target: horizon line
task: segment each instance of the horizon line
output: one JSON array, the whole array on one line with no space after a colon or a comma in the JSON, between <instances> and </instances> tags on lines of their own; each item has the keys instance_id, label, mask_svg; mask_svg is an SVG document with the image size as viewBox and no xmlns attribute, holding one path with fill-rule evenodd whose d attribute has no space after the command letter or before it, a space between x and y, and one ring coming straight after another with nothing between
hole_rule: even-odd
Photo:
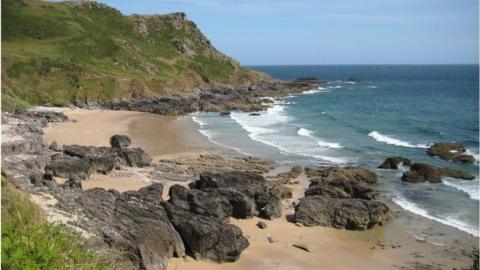
<instances>
[{"instance_id":1,"label":"horizon line","mask_svg":"<svg viewBox=\"0 0 480 270\"><path fill-rule=\"evenodd\" d=\"M480 63L422 63L402 64L398 64L392 63L394 64L240 64L245 67L260 66L375 66L375 65L379 66L383 65L384 66L403 66L413 65L424 66L431 66L452 65L480 65Z\"/></svg>"}]
</instances>

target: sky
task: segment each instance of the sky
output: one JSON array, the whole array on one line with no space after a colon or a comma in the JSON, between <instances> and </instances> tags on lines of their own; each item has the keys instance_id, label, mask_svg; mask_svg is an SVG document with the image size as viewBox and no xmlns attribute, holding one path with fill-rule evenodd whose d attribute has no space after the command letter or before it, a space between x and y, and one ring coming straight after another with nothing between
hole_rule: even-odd
<instances>
[{"instance_id":1,"label":"sky","mask_svg":"<svg viewBox=\"0 0 480 270\"><path fill-rule=\"evenodd\" d=\"M196 23L217 49L238 60L244 65L340 64L442 64L479 63L479 43L478 0L299 0L125 0L99 0L116 8L125 14L161 14L181 11L186 13L188 18Z\"/></svg>"}]
</instances>

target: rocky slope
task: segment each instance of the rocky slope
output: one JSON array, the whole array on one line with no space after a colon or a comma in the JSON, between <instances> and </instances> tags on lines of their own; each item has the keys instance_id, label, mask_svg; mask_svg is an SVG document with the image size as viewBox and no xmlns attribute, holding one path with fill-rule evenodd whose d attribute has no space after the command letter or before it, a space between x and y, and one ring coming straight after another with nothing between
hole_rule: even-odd
<instances>
[{"instance_id":1,"label":"rocky slope","mask_svg":"<svg viewBox=\"0 0 480 270\"><path fill-rule=\"evenodd\" d=\"M214 82L237 85L264 77L264 75L245 69L236 61L219 52L202 33L193 22L189 21L184 13L145 16L139 15L125 16L115 9L105 5L91 1L50 2L37 0L2 0L2 100L3 110L9 110L41 104L63 105L88 101L107 101L117 98L134 98L140 96L154 96L171 93L183 94L191 92L193 88L206 89Z\"/></svg>"}]
</instances>

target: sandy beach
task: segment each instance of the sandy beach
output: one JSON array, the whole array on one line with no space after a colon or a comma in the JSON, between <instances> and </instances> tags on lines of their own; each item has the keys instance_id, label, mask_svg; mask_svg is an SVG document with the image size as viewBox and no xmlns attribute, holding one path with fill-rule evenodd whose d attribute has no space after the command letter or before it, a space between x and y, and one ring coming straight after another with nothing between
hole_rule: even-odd
<instances>
[{"instance_id":1,"label":"sandy beach","mask_svg":"<svg viewBox=\"0 0 480 270\"><path fill-rule=\"evenodd\" d=\"M170 259L168 269L276 269L419 269L423 265L434 265L439 269L466 268L471 264L471 260L467 255L479 239L457 230L420 217L404 211L389 201L385 201L390 208L391 221L387 224L367 231L350 231L319 227L300 227L288 221L288 216L293 213L292 203L302 197L304 188L308 184L306 177L302 175L299 179L300 184L290 185L293 190L294 198L284 202L283 216L273 221L263 220L268 226L265 230L257 228L256 224L260 219L256 218L245 220L231 219L231 222L241 228L251 245L242 253L239 260L233 263L218 264L204 261L195 261L192 257ZM162 157L172 159L180 155L201 153L202 141L207 152L215 146L205 142L205 138L190 139L190 143L194 142L196 146L190 145L178 137L198 136L192 123L188 128L180 129L176 118L136 112L72 110L64 113L76 121L46 127L44 137L49 143L54 140L61 144L72 144L102 146L108 146L110 135L123 134L130 136L133 146L143 148L157 160ZM83 189L98 187L107 189L112 188L122 191L138 189L151 183L147 180L129 176L124 177L113 174L108 176L95 174L90 180L82 182ZM304 244L309 248L310 252L303 251L291 245ZM189 129L189 134L184 133ZM268 240L269 236L273 243Z\"/></svg>"}]
</instances>

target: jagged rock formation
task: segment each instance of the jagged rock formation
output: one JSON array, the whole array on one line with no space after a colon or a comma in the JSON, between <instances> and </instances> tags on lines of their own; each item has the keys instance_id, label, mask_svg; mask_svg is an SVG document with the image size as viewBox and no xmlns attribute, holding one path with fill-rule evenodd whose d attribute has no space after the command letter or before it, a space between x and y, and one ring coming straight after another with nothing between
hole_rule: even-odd
<instances>
[{"instance_id":1,"label":"jagged rock formation","mask_svg":"<svg viewBox=\"0 0 480 270\"><path fill-rule=\"evenodd\" d=\"M376 192L373 186L377 180L376 174L360 167L346 167L344 168L334 167L316 170L308 168L307 173L312 178L310 186L306 191L304 197L295 208L295 221L307 226L325 226L355 230L363 230L371 228L376 225L381 225L388 221L388 207L384 204L380 202L374 201Z\"/></svg>"},{"instance_id":2,"label":"jagged rock formation","mask_svg":"<svg viewBox=\"0 0 480 270\"><path fill-rule=\"evenodd\" d=\"M402 157L399 156L395 157L391 157L386 159L378 168L385 169L398 169L398 167L401 163L402 164L406 166L411 166L411 162L409 159Z\"/></svg>"}]
</instances>

